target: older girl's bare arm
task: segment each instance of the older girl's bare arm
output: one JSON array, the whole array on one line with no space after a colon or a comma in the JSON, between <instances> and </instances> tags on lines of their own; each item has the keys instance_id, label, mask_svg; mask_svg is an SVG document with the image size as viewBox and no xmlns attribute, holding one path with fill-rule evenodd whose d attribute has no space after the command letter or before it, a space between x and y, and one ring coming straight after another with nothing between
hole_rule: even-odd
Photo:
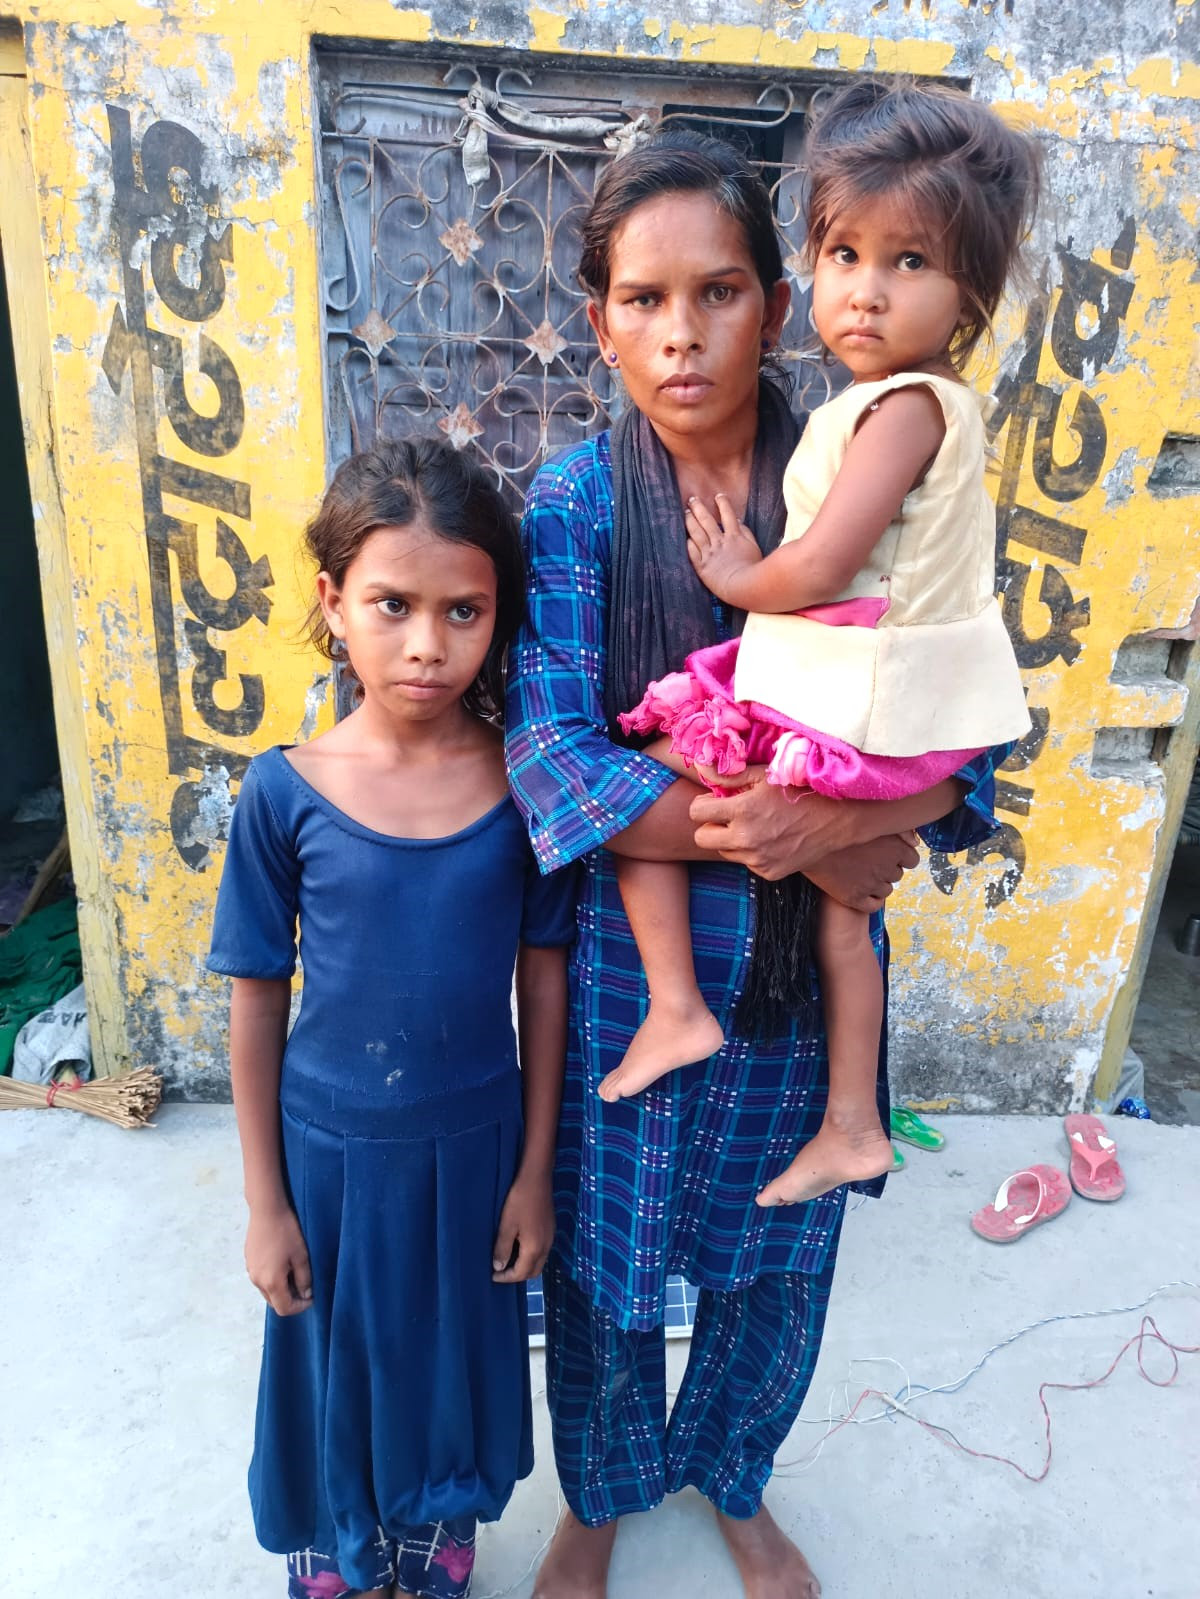
<instances>
[{"instance_id":1,"label":"older girl's bare arm","mask_svg":"<svg viewBox=\"0 0 1200 1599\"><path fill-rule=\"evenodd\" d=\"M566 948L520 945L516 970L517 1019L524 1116L524 1139L520 1164L503 1206L493 1253L493 1281L522 1282L540 1273L554 1238L554 1219L551 1181L565 1062L567 1005Z\"/></svg>"},{"instance_id":2,"label":"older girl's bare arm","mask_svg":"<svg viewBox=\"0 0 1200 1599\"><path fill-rule=\"evenodd\" d=\"M243 1157L245 1198L250 1212L245 1249L247 1270L251 1280L279 1315L290 1315L306 1309L311 1301L311 1272L307 1249L285 1187L281 1138L279 1098L280 1073L290 1007L291 981L234 978L230 1016L230 1057L232 1090Z\"/></svg>"}]
</instances>

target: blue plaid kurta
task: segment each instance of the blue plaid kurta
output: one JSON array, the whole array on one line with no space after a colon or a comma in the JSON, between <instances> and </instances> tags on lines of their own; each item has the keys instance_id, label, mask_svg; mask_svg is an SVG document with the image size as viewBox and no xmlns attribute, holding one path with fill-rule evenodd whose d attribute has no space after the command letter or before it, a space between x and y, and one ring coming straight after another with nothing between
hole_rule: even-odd
<instances>
[{"instance_id":1,"label":"blue plaid kurta","mask_svg":"<svg viewBox=\"0 0 1200 1599\"><path fill-rule=\"evenodd\" d=\"M530 490L523 523L530 566L529 613L510 660L506 746L512 786L543 872L582 860L577 939L571 958L571 1023L556 1172L557 1250L571 1277L621 1328L648 1328L662 1321L666 1276L677 1271L697 1285L724 1290L743 1288L766 1272L820 1272L828 1260L846 1197L841 1189L803 1206L760 1209L753 1197L818 1130L828 1087L824 1030L795 1028L769 1044L738 1037L731 1022L752 945L753 895L747 870L721 861L691 866L691 922L698 980L707 1001L724 1026L727 1043L713 1059L672 1073L635 1098L608 1104L595 1091L600 1079L618 1064L645 1012L648 998L641 963L622 905L610 854L600 846L634 822L675 780L666 767L610 742L602 708L613 504L609 436L604 433L542 467ZM993 832L993 759L984 755L961 773L971 787L961 808L922 832L931 848L963 850ZM883 917L872 919L876 948L883 957Z\"/></svg>"}]
</instances>

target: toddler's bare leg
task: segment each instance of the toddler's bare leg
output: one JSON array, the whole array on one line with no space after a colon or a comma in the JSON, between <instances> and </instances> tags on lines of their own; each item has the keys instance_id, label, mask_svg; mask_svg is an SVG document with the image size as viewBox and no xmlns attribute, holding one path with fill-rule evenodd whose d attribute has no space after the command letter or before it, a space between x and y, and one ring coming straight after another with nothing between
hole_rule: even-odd
<instances>
[{"instance_id":1,"label":"toddler's bare leg","mask_svg":"<svg viewBox=\"0 0 1200 1599\"><path fill-rule=\"evenodd\" d=\"M875 1098L880 1035L883 1019L883 982L870 940L868 915L849 908L823 895L819 903L817 921L817 954L828 1040L830 1094L821 1128L787 1168L756 1197L761 1206L804 1202L846 1182L864 1181L890 1170L893 1158L890 1141L881 1124Z\"/></svg>"},{"instance_id":2,"label":"toddler's bare leg","mask_svg":"<svg viewBox=\"0 0 1200 1599\"><path fill-rule=\"evenodd\" d=\"M667 861L651 862L615 856L618 883L632 931L645 969L650 998L648 1014L636 1033L620 1066L606 1076L598 1087L601 1098L611 1101L634 1095L673 1069L708 1057L721 1048L724 1038L721 1026L707 1006L697 984L691 940L688 869L682 863Z\"/></svg>"}]
</instances>

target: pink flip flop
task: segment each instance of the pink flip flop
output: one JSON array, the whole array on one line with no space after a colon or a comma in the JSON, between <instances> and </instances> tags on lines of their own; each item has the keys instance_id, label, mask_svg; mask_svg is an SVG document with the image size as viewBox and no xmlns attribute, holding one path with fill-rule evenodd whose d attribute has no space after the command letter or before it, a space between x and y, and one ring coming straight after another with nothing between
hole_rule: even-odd
<instances>
[{"instance_id":1,"label":"pink flip flop","mask_svg":"<svg viewBox=\"0 0 1200 1599\"><path fill-rule=\"evenodd\" d=\"M1094 1201L1109 1202L1119 1199L1125 1191L1125 1178L1117 1159L1117 1147L1098 1116L1072 1113L1064 1118L1064 1127L1071 1153L1069 1172L1071 1185L1080 1196Z\"/></svg>"},{"instance_id":2,"label":"pink flip flop","mask_svg":"<svg viewBox=\"0 0 1200 1599\"><path fill-rule=\"evenodd\" d=\"M1000 1186L993 1203L984 1207L972 1216L970 1226L982 1238L995 1243L1007 1243L1019 1239L1037 1225L1061 1214L1069 1202L1072 1192L1064 1173L1050 1166L1039 1164L1010 1175Z\"/></svg>"}]
</instances>

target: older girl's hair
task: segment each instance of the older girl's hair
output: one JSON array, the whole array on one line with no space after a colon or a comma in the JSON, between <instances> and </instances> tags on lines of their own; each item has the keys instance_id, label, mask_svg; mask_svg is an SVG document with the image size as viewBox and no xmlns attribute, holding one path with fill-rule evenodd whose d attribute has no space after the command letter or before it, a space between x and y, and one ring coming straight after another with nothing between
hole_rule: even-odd
<instances>
[{"instance_id":1,"label":"older girl's hair","mask_svg":"<svg viewBox=\"0 0 1200 1599\"><path fill-rule=\"evenodd\" d=\"M992 333L992 319L1034 217L1040 188L1040 154L1030 139L1009 127L987 107L948 87L909 80L863 79L835 93L813 118L805 151L809 179L807 255L812 264L836 218L860 202L884 195L898 196L933 234L932 242L943 250L943 269L959 283L964 303L964 321L951 340L950 357L960 369L981 338Z\"/></svg>"},{"instance_id":2,"label":"older girl's hair","mask_svg":"<svg viewBox=\"0 0 1200 1599\"><path fill-rule=\"evenodd\" d=\"M503 708L503 671L506 652L524 615L525 574L518 524L486 471L441 438L423 437L398 441L381 441L340 465L305 533L306 546L317 567L340 589L350 566L371 533L382 527L405 527L419 520L438 538L473 545L489 557L497 575L497 609L493 637L479 675L463 697L467 709L486 720L498 721ZM344 659L317 603L312 606L304 628L315 647L329 659Z\"/></svg>"},{"instance_id":3,"label":"older girl's hair","mask_svg":"<svg viewBox=\"0 0 1200 1599\"><path fill-rule=\"evenodd\" d=\"M609 291L613 239L619 227L636 208L646 202L673 193L704 194L742 226L754 268L765 292L769 292L784 274L780 245L767 187L744 155L728 143L685 130L670 130L657 135L607 166L597 185L594 198L581 226L581 256L577 278L592 300L603 302Z\"/></svg>"}]
</instances>

